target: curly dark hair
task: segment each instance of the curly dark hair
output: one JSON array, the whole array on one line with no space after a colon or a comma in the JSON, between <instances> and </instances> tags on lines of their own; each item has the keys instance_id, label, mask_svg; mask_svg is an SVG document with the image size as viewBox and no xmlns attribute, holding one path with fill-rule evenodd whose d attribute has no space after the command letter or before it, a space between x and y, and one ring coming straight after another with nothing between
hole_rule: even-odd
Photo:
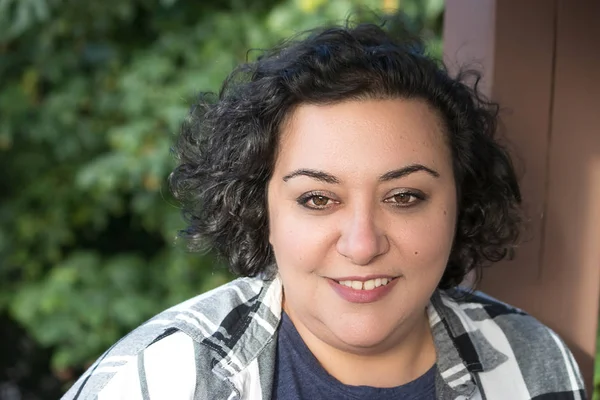
<instances>
[{"instance_id":1,"label":"curly dark hair","mask_svg":"<svg viewBox=\"0 0 600 400\"><path fill-rule=\"evenodd\" d=\"M443 65L427 55L421 41L407 34L396 35L376 24L347 24L314 30L289 40L234 70L225 81L218 95L203 94L183 124L175 150L179 164L170 177L171 191L182 204L188 228L180 233L192 250L213 249L225 257L232 272L244 276L268 276L273 273L274 257L268 238L267 186L272 174L280 129L283 121L299 103L329 104L347 100L400 98L424 100L442 116L449 146L452 152L454 173L457 187L458 211L455 239L447 267L439 285L441 289L456 287L471 270L476 269L478 278L482 267L512 255L520 231L521 219L520 208L521 196L515 172L509 154L496 138L498 106L482 97L477 90L478 72L466 70L452 78Z\"/></svg>"}]
</instances>

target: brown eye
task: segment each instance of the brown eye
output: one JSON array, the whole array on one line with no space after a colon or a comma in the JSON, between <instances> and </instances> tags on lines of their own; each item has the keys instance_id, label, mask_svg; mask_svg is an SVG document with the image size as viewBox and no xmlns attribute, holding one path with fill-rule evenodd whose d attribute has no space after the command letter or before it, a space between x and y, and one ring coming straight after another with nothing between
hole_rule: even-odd
<instances>
[{"instance_id":1,"label":"brown eye","mask_svg":"<svg viewBox=\"0 0 600 400\"><path fill-rule=\"evenodd\" d=\"M296 200L298 204L306 208L314 210L321 210L328 209L338 203L337 201L326 195L321 194L313 192L310 192L303 195Z\"/></svg>"},{"instance_id":2,"label":"brown eye","mask_svg":"<svg viewBox=\"0 0 600 400\"><path fill-rule=\"evenodd\" d=\"M312 202L314 206L320 207L324 207L328 205L329 200L327 197L323 196L313 196L312 198Z\"/></svg>"},{"instance_id":3,"label":"brown eye","mask_svg":"<svg viewBox=\"0 0 600 400\"><path fill-rule=\"evenodd\" d=\"M397 207L410 207L416 205L422 201L426 198L424 194L420 192L412 191L408 191L406 192L402 192L394 194L384 200L384 202L389 203Z\"/></svg>"},{"instance_id":4,"label":"brown eye","mask_svg":"<svg viewBox=\"0 0 600 400\"><path fill-rule=\"evenodd\" d=\"M410 204L412 199L414 198L414 196L408 193L400 193L393 196L395 202L401 204Z\"/></svg>"}]
</instances>

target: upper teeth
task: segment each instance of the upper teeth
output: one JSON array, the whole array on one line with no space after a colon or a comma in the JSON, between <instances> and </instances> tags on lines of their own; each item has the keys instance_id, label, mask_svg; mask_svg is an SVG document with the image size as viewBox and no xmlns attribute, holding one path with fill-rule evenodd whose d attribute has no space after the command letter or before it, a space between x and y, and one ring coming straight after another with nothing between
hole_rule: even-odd
<instances>
[{"instance_id":1,"label":"upper teeth","mask_svg":"<svg viewBox=\"0 0 600 400\"><path fill-rule=\"evenodd\" d=\"M377 279L368 280L363 282L359 281L351 280L339 281L339 284L352 288L356 290L371 290L377 287L385 285L389 283L392 280L388 278L375 278Z\"/></svg>"}]
</instances>

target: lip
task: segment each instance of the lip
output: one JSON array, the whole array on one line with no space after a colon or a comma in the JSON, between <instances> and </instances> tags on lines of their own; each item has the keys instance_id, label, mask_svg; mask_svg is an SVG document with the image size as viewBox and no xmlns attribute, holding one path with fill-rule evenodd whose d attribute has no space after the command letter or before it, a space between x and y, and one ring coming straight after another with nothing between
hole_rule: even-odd
<instances>
[{"instance_id":1,"label":"lip","mask_svg":"<svg viewBox=\"0 0 600 400\"><path fill-rule=\"evenodd\" d=\"M343 299L351 303L357 303L362 304L375 302L381 299L391 291L399 279L399 277L392 277L382 275L371 277L344 277L339 280L352 280L363 281L379 278L392 278L392 281L386 285L375 288L371 290L363 290L361 289L357 290L340 284L335 280L328 277L327 281L335 292Z\"/></svg>"}]
</instances>

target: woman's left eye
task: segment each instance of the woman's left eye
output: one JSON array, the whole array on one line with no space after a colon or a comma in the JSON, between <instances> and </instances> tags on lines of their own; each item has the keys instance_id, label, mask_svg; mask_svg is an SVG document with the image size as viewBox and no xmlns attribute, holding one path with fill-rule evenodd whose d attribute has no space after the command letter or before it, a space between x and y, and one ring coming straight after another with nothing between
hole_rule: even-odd
<instances>
[{"instance_id":1,"label":"woman's left eye","mask_svg":"<svg viewBox=\"0 0 600 400\"><path fill-rule=\"evenodd\" d=\"M393 204L394 206L401 207L408 207L414 205L419 202L425 199L424 195L420 193L410 192L401 192L393 195L385 199L384 198L384 202Z\"/></svg>"}]
</instances>

